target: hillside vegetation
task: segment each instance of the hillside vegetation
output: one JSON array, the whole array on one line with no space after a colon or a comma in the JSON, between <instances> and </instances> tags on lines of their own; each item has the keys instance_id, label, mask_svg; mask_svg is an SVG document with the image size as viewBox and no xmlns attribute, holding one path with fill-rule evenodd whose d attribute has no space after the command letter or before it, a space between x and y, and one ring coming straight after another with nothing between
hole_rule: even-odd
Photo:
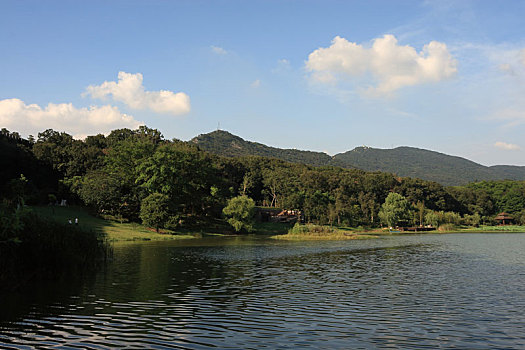
<instances>
[{"instance_id":1,"label":"hillside vegetation","mask_svg":"<svg viewBox=\"0 0 525 350\"><path fill-rule=\"evenodd\" d=\"M206 134L202 134L190 140L201 149L219 155L229 157L252 156L259 156L275 158L294 163L299 163L316 166L321 166L329 164L332 158L327 153L309 151L305 151L294 149L283 149L267 146L259 143L247 141L226 131L219 130Z\"/></svg>"},{"instance_id":2,"label":"hillside vegetation","mask_svg":"<svg viewBox=\"0 0 525 350\"><path fill-rule=\"evenodd\" d=\"M412 177L430 181L434 181L446 186L464 185L470 182L492 180L525 180L525 167L502 165L488 167L463 158L428 150L410 147L399 147L392 149L379 149L368 147L358 147L350 151L338 154L332 157L327 154L320 152L303 151L294 149L281 149L245 140L226 131L219 130L206 134L201 134L190 141L197 144L199 148L218 155L227 157L258 156L272 157L290 162L299 163L315 166L335 166L372 171L388 172L403 177Z\"/></svg>"}]
</instances>

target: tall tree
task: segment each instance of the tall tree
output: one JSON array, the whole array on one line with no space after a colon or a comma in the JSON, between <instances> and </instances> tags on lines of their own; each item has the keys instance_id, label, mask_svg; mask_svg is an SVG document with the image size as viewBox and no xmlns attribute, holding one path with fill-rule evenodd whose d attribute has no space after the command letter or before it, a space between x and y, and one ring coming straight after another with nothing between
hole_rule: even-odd
<instances>
[{"instance_id":1,"label":"tall tree","mask_svg":"<svg viewBox=\"0 0 525 350\"><path fill-rule=\"evenodd\" d=\"M223 209L223 213L227 218L228 223L233 227L236 232L243 230L249 232L253 231L253 219L255 212L255 205L254 201L250 198L246 196L239 196L233 198L229 200L227 206Z\"/></svg>"},{"instance_id":2,"label":"tall tree","mask_svg":"<svg viewBox=\"0 0 525 350\"><path fill-rule=\"evenodd\" d=\"M402 195L392 192L387 196L387 197L379 212L379 216L381 220L385 224L390 227L395 227L400 221L408 219L410 212L410 206L407 200Z\"/></svg>"},{"instance_id":3,"label":"tall tree","mask_svg":"<svg viewBox=\"0 0 525 350\"><path fill-rule=\"evenodd\" d=\"M169 198L167 195L159 193L153 193L148 196L142 200L141 205L140 213L140 217L145 225L155 228L157 233L159 232L159 229L164 227L168 220L170 216L169 205Z\"/></svg>"}]
</instances>

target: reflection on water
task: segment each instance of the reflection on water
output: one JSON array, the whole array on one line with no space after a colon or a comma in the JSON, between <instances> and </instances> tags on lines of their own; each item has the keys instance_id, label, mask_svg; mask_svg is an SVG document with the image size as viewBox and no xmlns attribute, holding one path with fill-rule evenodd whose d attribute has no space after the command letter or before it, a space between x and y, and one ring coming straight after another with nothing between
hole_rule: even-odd
<instances>
[{"instance_id":1,"label":"reflection on water","mask_svg":"<svg viewBox=\"0 0 525 350\"><path fill-rule=\"evenodd\" d=\"M430 235L394 237L376 240L329 242L280 242L244 237L212 239L188 242L157 242L115 245L113 262L93 280L75 286L60 284L40 288L25 296L1 296L2 318L0 322L0 348L48 347L87 348L180 348L197 349L211 347L238 349L281 348L423 348L525 348L525 234L465 235Z\"/></svg>"}]
</instances>

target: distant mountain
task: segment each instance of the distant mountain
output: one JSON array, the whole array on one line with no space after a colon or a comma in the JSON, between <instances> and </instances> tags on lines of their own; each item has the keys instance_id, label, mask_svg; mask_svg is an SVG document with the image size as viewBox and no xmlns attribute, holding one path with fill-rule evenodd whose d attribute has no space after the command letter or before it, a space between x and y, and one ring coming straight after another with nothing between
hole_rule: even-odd
<instances>
[{"instance_id":1,"label":"distant mountain","mask_svg":"<svg viewBox=\"0 0 525 350\"><path fill-rule=\"evenodd\" d=\"M369 171L378 171L394 173L404 177L414 177L438 182L445 185L459 185L475 181L503 179L525 179L525 167L513 167L507 170L507 166L487 167L463 158L423 149L408 147L399 147L392 149L378 149L366 147L358 147L353 150L334 156L333 163L345 167L351 167Z\"/></svg>"},{"instance_id":2,"label":"distant mountain","mask_svg":"<svg viewBox=\"0 0 525 350\"><path fill-rule=\"evenodd\" d=\"M283 149L271 147L259 143L247 141L226 131L219 130L206 134L201 134L190 141L197 144L200 148L209 152L229 157L248 156L252 155L270 157L281 159L289 162L300 163L317 166L327 165L332 159L328 154L320 152L305 151L294 149Z\"/></svg>"},{"instance_id":3,"label":"distant mountain","mask_svg":"<svg viewBox=\"0 0 525 350\"><path fill-rule=\"evenodd\" d=\"M276 158L291 162L302 163L317 166L329 165L347 168L355 168L370 171L378 171L394 173L403 177L413 177L438 182L444 185L462 185L474 181L507 179L514 180L525 180L525 167L502 165L488 167L463 158L428 150L410 147L399 147L392 149L379 149L367 147L358 147L350 151L338 154L332 157L322 152L315 152L292 149L283 149L271 147L258 143L247 141L226 131L219 130L206 134L202 134L192 139L200 148L216 154L231 157L254 155Z\"/></svg>"},{"instance_id":4,"label":"distant mountain","mask_svg":"<svg viewBox=\"0 0 525 350\"><path fill-rule=\"evenodd\" d=\"M500 178L512 180L522 180L524 179L525 167L523 166L498 165L489 167L498 177L498 179Z\"/></svg>"}]
</instances>

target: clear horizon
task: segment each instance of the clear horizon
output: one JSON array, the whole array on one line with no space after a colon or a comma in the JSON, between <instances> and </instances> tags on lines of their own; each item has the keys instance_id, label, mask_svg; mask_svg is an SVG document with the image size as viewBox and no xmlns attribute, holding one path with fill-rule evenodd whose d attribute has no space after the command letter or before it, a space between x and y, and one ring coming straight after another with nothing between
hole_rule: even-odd
<instances>
[{"instance_id":1,"label":"clear horizon","mask_svg":"<svg viewBox=\"0 0 525 350\"><path fill-rule=\"evenodd\" d=\"M274 147L318 151L333 155L364 145L375 148L416 147L465 158L484 165L525 165L525 34L523 20L525 1L498 3L490 1L381 1L359 2L333 1L171 1L147 1L78 2L60 1L3 1L0 7L0 40L4 49L0 59L0 126L28 137L49 128L81 137L125 127L134 128L142 124L160 130L167 139L175 138L185 140L221 128L245 139Z\"/></svg>"}]
</instances>

